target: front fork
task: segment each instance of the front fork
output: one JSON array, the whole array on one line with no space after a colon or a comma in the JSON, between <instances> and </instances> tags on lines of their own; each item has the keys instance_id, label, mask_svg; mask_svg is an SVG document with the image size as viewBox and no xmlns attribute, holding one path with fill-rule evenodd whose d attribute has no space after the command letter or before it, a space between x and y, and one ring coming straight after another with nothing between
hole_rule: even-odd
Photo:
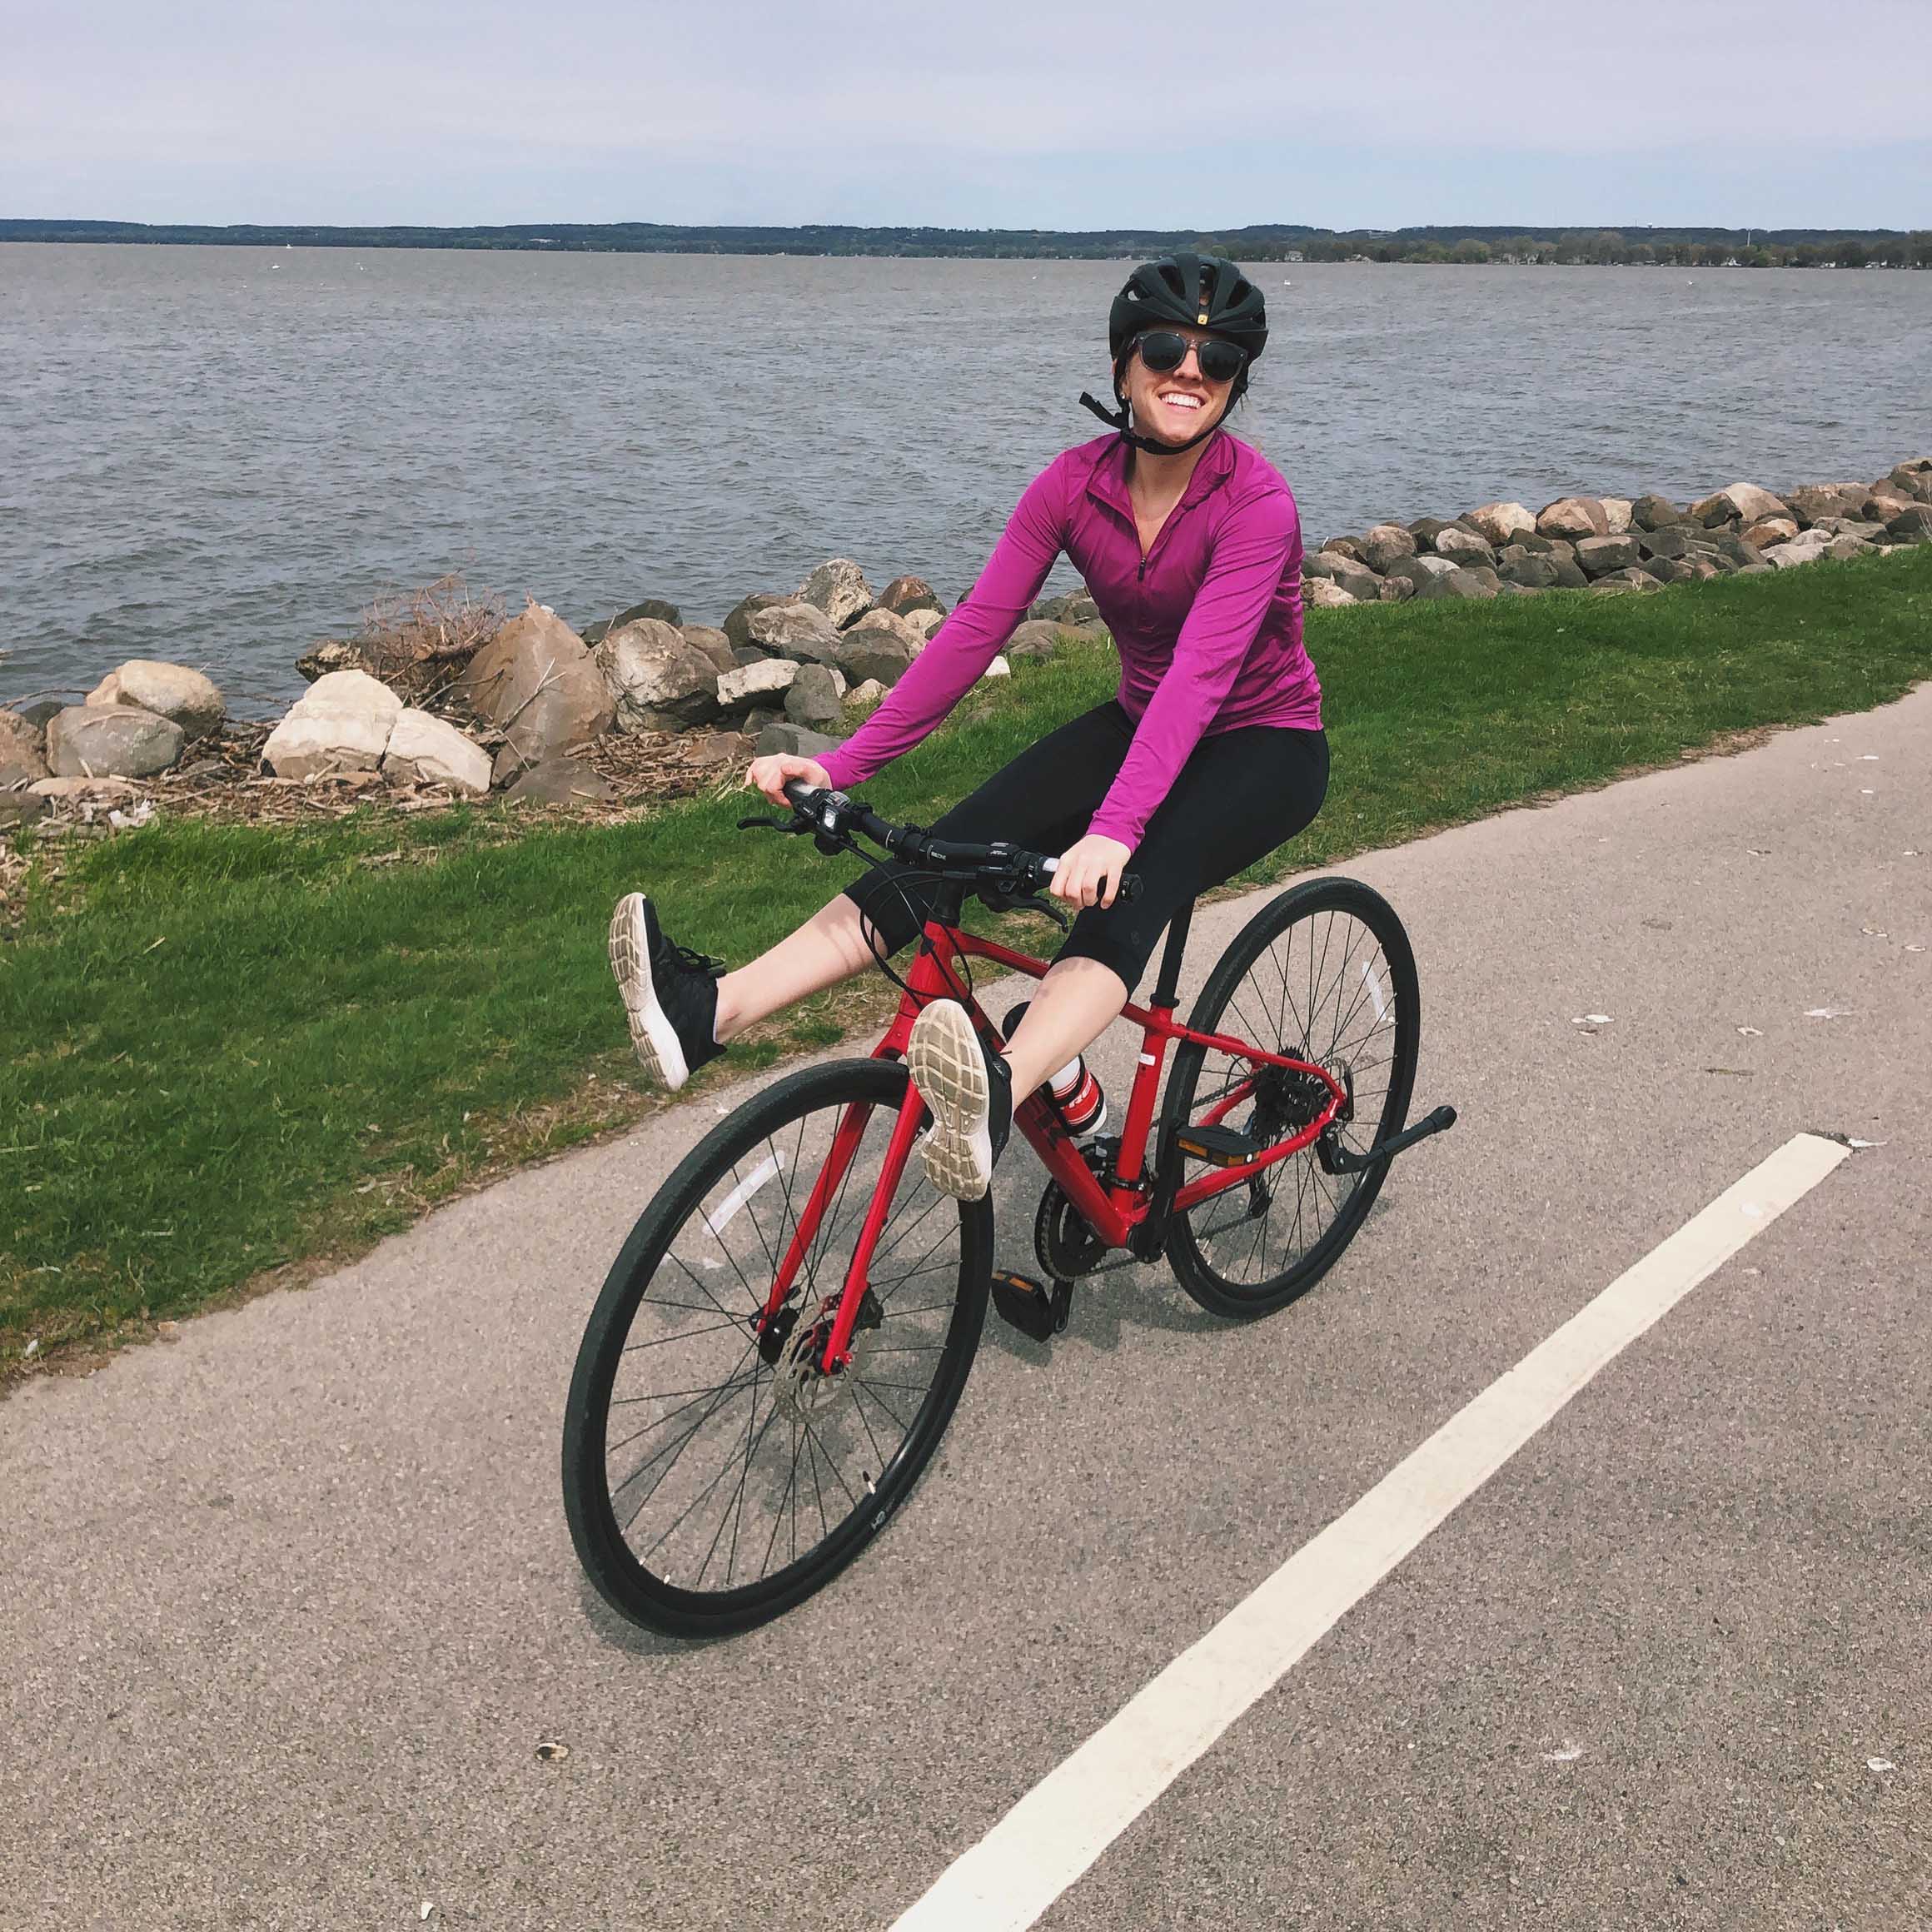
<instances>
[{"instance_id":1,"label":"front fork","mask_svg":"<svg viewBox=\"0 0 1932 1932\"><path fill-rule=\"evenodd\" d=\"M885 1149L880 1176L860 1228L819 1369L829 1376L849 1362L851 1338L866 1294L870 1264L924 1113L924 1103L909 1083ZM870 1105L855 1103L845 1109L824 1162L774 1275L772 1288L755 1326L761 1338L779 1322L808 1252L832 1209L860 1145L873 1110Z\"/></svg>"}]
</instances>

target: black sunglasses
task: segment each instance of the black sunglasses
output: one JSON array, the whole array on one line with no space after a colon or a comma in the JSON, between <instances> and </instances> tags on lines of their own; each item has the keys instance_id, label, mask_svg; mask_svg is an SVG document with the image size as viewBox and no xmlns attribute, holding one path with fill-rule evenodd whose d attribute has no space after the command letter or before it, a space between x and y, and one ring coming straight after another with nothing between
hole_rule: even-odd
<instances>
[{"instance_id":1,"label":"black sunglasses","mask_svg":"<svg viewBox=\"0 0 1932 1932\"><path fill-rule=\"evenodd\" d=\"M1246 351L1223 338L1212 336L1198 341L1176 331L1156 330L1145 332L1136 338L1133 346L1145 366L1154 374L1165 374L1178 370L1191 347L1196 351L1199 370L1203 378L1217 383L1233 381L1248 361Z\"/></svg>"}]
</instances>

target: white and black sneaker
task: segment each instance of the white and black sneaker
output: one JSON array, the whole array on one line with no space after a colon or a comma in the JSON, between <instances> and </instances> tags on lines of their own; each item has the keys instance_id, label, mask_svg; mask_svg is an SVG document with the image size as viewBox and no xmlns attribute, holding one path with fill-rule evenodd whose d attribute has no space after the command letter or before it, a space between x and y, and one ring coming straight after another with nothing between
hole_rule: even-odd
<instances>
[{"instance_id":1,"label":"white and black sneaker","mask_svg":"<svg viewBox=\"0 0 1932 1932\"><path fill-rule=\"evenodd\" d=\"M624 1002L635 1049L648 1077L667 1090L681 1088L691 1073L724 1051L715 1041L716 980L725 970L722 962L671 944L662 932L650 900L634 892L619 900L610 920L609 959Z\"/></svg>"},{"instance_id":2,"label":"white and black sneaker","mask_svg":"<svg viewBox=\"0 0 1932 1932\"><path fill-rule=\"evenodd\" d=\"M929 1176L938 1190L959 1199L979 1199L988 1191L993 1166L1010 1134L1013 1109L1010 1075L1003 1055L988 1053L964 1007L954 1000L939 1000L924 1007L914 1023L908 1046L908 1065L912 1080L934 1116L933 1126L918 1145Z\"/></svg>"}]
</instances>

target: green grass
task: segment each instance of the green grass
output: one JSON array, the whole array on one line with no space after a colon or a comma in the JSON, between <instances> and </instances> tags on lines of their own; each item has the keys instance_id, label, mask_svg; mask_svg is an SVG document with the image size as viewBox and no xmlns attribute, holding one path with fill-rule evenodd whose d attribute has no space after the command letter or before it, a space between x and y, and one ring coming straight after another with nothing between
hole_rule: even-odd
<instances>
[{"instance_id":1,"label":"green grass","mask_svg":"<svg viewBox=\"0 0 1932 1932\"><path fill-rule=\"evenodd\" d=\"M0 1376L17 1369L30 1340L41 1355L227 1297L269 1271L352 1252L479 1177L584 1138L643 1111L602 953L607 908L618 892L647 882L679 937L741 960L789 929L850 873L800 842L734 833L744 797L677 804L630 826L540 825L511 836L495 809L406 824L376 814L294 831L167 822L87 848L62 878L31 889L25 924L0 958ZM1480 605L1444 602L1312 614L1308 639L1326 687L1335 763L1329 800L1317 825L1272 862L1275 873L1325 864L1522 801L1665 764L1739 733L1873 706L1932 673L1932 546L1911 554L1616 598L1566 594ZM1111 654L1093 646L973 695L960 718L867 789L882 812L929 819L1043 729L1112 692ZM816 1001L730 1062L733 1069L838 1037L852 999Z\"/></svg>"}]
</instances>

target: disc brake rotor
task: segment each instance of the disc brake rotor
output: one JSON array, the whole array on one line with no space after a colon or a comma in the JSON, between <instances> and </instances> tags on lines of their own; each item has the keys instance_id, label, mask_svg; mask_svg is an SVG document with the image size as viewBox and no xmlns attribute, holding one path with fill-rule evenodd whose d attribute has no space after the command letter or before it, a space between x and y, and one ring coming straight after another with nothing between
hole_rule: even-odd
<instances>
[{"instance_id":1,"label":"disc brake rotor","mask_svg":"<svg viewBox=\"0 0 1932 1932\"><path fill-rule=\"evenodd\" d=\"M848 1347L849 1361L828 1373L822 1365L838 1310L838 1297L829 1298L808 1318L800 1314L784 1333L772 1357L774 1397L780 1406L802 1418L819 1417L851 1396L853 1375L862 1367L872 1340L883 1322L883 1312L870 1288L866 1288Z\"/></svg>"}]
</instances>

